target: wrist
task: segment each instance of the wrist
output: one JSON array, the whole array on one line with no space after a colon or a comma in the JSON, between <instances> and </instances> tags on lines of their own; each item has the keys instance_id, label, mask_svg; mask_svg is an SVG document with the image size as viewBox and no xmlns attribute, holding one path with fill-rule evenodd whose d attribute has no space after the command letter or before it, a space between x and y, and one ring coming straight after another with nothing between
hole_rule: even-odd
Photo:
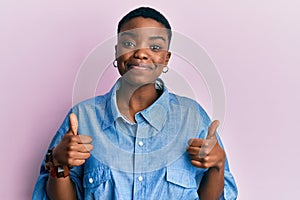
<instances>
[{"instance_id":1,"label":"wrist","mask_svg":"<svg viewBox=\"0 0 300 200\"><path fill-rule=\"evenodd\" d=\"M225 165L223 164L221 164L217 166L216 165L215 169L220 172L220 171L223 172L225 167Z\"/></svg>"},{"instance_id":2,"label":"wrist","mask_svg":"<svg viewBox=\"0 0 300 200\"><path fill-rule=\"evenodd\" d=\"M226 155L223 149L222 148L222 153L220 157L221 158L217 164L216 167L219 171L224 171L226 158Z\"/></svg>"},{"instance_id":3,"label":"wrist","mask_svg":"<svg viewBox=\"0 0 300 200\"><path fill-rule=\"evenodd\" d=\"M46 155L46 163L45 167L49 172L51 177L56 178L64 178L68 176L69 176L69 167L67 165L63 165L59 164L55 158L54 153L55 148L54 147L51 149L49 149Z\"/></svg>"},{"instance_id":4,"label":"wrist","mask_svg":"<svg viewBox=\"0 0 300 200\"><path fill-rule=\"evenodd\" d=\"M55 178L65 178L69 176L70 174L70 172L68 166L53 166L53 167L50 171L50 177Z\"/></svg>"},{"instance_id":5,"label":"wrist","mask_svg":"<svg viewBox=\"0 0 300 200\"><path fill-rule=\"evenodd\" d=\"M225 159L223 159L223 160L218 162L215 166L209 167L215 169L218 171L219 171L223 172L225 168Z\"/></svg>"}]
</instances>

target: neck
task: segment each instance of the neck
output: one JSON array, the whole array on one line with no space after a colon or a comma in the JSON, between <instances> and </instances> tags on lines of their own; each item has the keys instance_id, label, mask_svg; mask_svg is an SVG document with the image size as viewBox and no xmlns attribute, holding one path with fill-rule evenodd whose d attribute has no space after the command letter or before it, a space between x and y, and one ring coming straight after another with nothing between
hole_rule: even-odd
<instances>
[{"instance_id":1,"label":"neck","mask_svg":"<svg viewBox=\"0 0 300 200\"><path fill-rule=\"evenodd\" d=\"M155 83L150 83L145 85L139 86L134 86L126 84L125 81L121 81L120 87L117 93L117 103L119 110L124 116L131 121L135 122L135 118L134 117L136 113L141 111L147 108L148 107L158 99L159 95L156 90L155 85Z\"/></svg>"}]
</instances>

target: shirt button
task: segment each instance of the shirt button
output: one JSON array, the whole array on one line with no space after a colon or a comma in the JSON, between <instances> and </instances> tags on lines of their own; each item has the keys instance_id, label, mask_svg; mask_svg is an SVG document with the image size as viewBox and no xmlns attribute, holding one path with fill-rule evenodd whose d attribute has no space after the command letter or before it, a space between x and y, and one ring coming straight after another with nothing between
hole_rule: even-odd
<instances>
[{"instance_id":1,"label":"shirt button","mask_svg":"<svg viewBox=\"0 0 300 200\"><path fill-rule=\"evenodd\" d=\"M89 183L93 184L91 183L93 183L93 179L91 178L89 178Z\"/></svg>"},{"instance_id":2,"label":"shirt button","mask_svg":"<svg viewBox=\"0 0 300 200\"><path fill-rule=\"evenodd\" d=\"M139 176L138 179L139 181L143 181L143 177L141 176Z\"/></svg>"},{"instance_id":3,"label":"shirt button","mask_svg":"<svg viewBox=\"0 0 300 200\"><path fill-rule=\"evenodd\" d=\"M141 140L138 144L138 145L142 147L144 144Z\"/></svg>"}]
</instances>

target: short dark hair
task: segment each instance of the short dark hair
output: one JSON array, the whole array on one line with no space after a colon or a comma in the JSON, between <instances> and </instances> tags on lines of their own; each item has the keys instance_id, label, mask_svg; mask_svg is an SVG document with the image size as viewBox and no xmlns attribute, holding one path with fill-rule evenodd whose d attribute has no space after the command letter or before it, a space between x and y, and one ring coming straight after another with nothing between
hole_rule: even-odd
<instances>
[{"instance_id":1,"label":"short dark hair","mask_svg":"<svg viewBox=\"0 0 300 200\"><path fill-rule=\"evenodd\" d=\"M141 7L131 11L127 14L120 20L118 24L117 33L119 34L122 27L125 23L132 19L137 17L150 18L164 25L167 30L168 37L169 43L170 43L172 35L171 27L168 21L161 13L154 9L149 7Z\"/></svg>"}]
</instances>

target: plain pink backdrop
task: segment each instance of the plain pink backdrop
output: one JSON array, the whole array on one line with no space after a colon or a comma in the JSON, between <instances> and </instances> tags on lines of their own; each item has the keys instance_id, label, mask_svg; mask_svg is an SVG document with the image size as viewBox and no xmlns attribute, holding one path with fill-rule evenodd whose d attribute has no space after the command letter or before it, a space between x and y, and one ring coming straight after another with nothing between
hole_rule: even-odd
<instances>
[{"instance_id":1,"label":"plain pink backdrop","mask_svg":"<svg viewBox=\"0 0 300 200\"><path fill-rule=\"evenodd\" d=\"M300 196L298 167L300 150L298 145L299 135L297 126L300 122L299 118L300 86L300 55L299 1L289 0L257 0L245 2L236 0L222 1L181 1L177 2L169 0L158 2L134 0L120 1L70 1L1 0L0 5L0 86L1 95L0 102L1 137L0 151L1 155L0 173L1 181L0 193L1 199L30 199L39 170L39 166L47 149L49 143L72 104L72 88L81 63L96 45L115 34L118 20L128 11L141 5L150 5L164 13L170 21L174 30L184 34L203 46L216 64L223 78L227 99L226 107L227 113L222 135L230 162L231 168L239 187L239 199L245 200L262 199L296 199ZM202 104L210 111L209 99L204 92ZM111 86L107 83L99 86L99 93L107 90ZM104 79L112 82L117 77L116 73L108 76ZM174 60L173 65L179 64Z\"/></svg>"}]
</instances>

